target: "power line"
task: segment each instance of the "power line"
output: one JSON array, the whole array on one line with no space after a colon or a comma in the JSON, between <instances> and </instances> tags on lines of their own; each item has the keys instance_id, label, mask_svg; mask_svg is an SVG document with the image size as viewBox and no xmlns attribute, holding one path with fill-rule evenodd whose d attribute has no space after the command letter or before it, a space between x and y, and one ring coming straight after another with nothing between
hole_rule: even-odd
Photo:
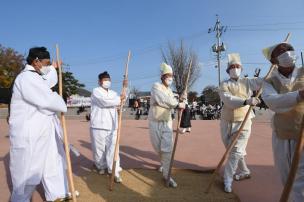
<instances>
[{"instance_id":1,"label":"power line","mask_svg":"<svg viewBox=\"0 0 304 202\"><path fill-rule=\"evenodd\" d=\"M243 62L243 64L247 64L260 65L266 65L270 63L262 62Z\"/></svg>"},{"instance_id":2,"label":"power line","mask_svg":"<svg viewBox=\"0 0 304 202\"><path fill-rule=\"evenodd\" d=\"M289 28L285 27L287 28L269 28L265 29L267 28L263 29L228 29L231 31L276 31L291 30L295 30L293 31L298 30L304 30L304 28Z\"/></svg>"},{"instance_id":3,"label":"power line","mask_svg":"<svg viewBox=\"0 0 304 202\"><path fill-rule=\"evenodd\" d=\"M289 25L300 24L304 23L304 21L298 21L294 22L278 22L274 23L254 24L250 24L223 26L221 31L224 32L227 30L234 31L272 31L291 30L289 29L296 30L304 30L304 28L300 27L292 28L283 27L285 28L250 28L246 29L246 27L261 27L265 26L284 25ZM119 53L110 56L96 57L98 58L89 59L86 61L83 60L79 62L75 62L77 64L73 64L74 62L70 62L72 66L87 65L97 64L115 61L120 60L125 58L126 53ZM161 42L163 43L159 43L144 48L140 48L136 50L133 49L133 55L140 55L159 50L163 47L164 43L168 43L166 42ZM203 36L207 34L205 30L194 33L187 36L181 37L179 37L172 41L184 40L188 40L198 38ZM209 28L209 32L212 31Z\"/></svg>"},{"instance_id":4,"label":"power line","mask_svg":"<svg viewBox=\"0 0 304 202\"><path fill-rule=\"evenodd\" d=\"M299 21L295 22L282 22L272 23L256 24L240 25L231 25L228 27L248 27L261 26L265 26L280 25L290 25L299 24L303 24L304 22L304 21Z\"/></svg>"},{"instance_id":5,"label":"power line","mask_svg":"<svg viewBox=\"0 0 304 202\"><path fill-rule=\"evenodd\" d=\"M87 65L98 64L107 62L116 61L122 59L124 59L126 55L125 53L121 53L110 56L100 57L92 59L90 60L94 60L92 62L80 61L82 62L77 62L77 64L73 64L73 62L69 62L71 66ZM136 55L142 55L151 52L159 50L163 47L165 43L169 43L167 42L164 42L160 43L143 48L135 49L133 49L133 56ZM181 37L177 37L179 38L173 40L171 41L188 40L198 38L203 36L207 34L205 30L204 31L200 31L196 33L191 34L187 36Z\"/></svg>"}]
</instances>

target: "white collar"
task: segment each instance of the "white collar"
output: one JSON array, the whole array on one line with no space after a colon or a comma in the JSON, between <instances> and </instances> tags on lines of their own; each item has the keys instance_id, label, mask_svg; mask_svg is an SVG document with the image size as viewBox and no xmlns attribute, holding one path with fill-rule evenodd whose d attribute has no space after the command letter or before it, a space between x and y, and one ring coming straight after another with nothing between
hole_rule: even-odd
<instances>
[{"instance_id":1,"label":"white collar","mask_svg":"<svg viewBox=\"0 0 304 202\"><path fill-rule=\"evenodd\" d=\"M230 77L229 80L233 82L238 82L240 79L240 77L236 79L236 80Z\"/></svg>"},{"instance_id":2,"label":"white collar","mask_svg":"<svg viewBox=\"0 0 304 202\"><path fill-rule=\"evenodd\" d=\"M164 87L166 89L170 89L171 91L171 87L169 85L168 87L162 82L158 82L160 86Z\"/></svg>"},{"instance_id":3,"label":"white collar","mask_svg":"<svg viewBox=\"0 0 304 202\"><path fill-rule=\"evenodd\" d=\"M294 69L291 75L290 74L288 78L287 78L280 73L279 72L277 67L273 72L273 75L277 77L281 83L281 84L285 86L290 85L295 81L296 77L298 74L298 72L299 68L295 67L294 68Z\"/></svg>"},{"instance_id":4,"label":"white collar","mask_svg":"<svg viewBox=\"0 0 304 202\"><path fill-rule=\"evenodd\" d=\"M103 92L108 93L112 90L109 89L107 90L100 86L99 87L99 89Z\"/></svg>"},{"instance_id":5,"label":"white collar","mask_svg":"<svg viewBox=\"0 0 304 202\"><path fill-rule=\"evenodd\" d=\"M32 70L36 71L34 67L28 64L27 63L24 69L24 71L27 71Z\"/></svg>"}]
</instances>

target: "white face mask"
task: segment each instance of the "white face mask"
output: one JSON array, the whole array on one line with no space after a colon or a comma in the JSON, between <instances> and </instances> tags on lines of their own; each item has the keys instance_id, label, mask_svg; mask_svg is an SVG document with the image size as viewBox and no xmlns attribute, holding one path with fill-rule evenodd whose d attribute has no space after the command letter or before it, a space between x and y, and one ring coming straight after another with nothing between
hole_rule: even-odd
<instances>
[{"instance_id":1,"label":"white face mask","mask_svg":"<svg viewBox=\"0 0 304 202\"><path fill-rule=\"evenodd\" d=\"M111 81L103 81L102 83L102 87L106 89L109 89L111 86Z\"/></svg>"},{"instance_id":2,"label":"white face mask","mask_svg":"<svg viewBox=\"0 0 304 202\"><path fill-rule=\"evenodd\" d=\"M173 78L171 77L169 77L165 79L166 86L167 84L168 86L172 85L173 81Z\"/></svg>"},{"instance_id":3,"label":"white face mask","mask_svg":"<svg viewBox=\"0 0 304 202\"><path fill-rule=\"evenodd\" d=\"M241 68L234 68L229 70L229 74L231 78L236 79L240 77L241 73Z\"/></svg>"},{"instance_id":4,"label":"white face mask","mask_svg":"<svg viewBox=\"0 0 304 202\"><path fill-rule=\"evenodd\" d=\"M297 57L296 56L294 51L287 51L283 53L277 57L278 63L279 61L279 66L284 67L294 67L296 62Z\"/></svg>"},{"instance_id":5,"label":"white face mask","mask_svg":"<svg viewBox=\"0 0 304 202\"><path fill-rule=\"evenodd\" d=\"M41 67L40 71L42 75L46 75L47 74L51 71L50 66L42 66L42 69Z\"/></svg>"}]
</instances>

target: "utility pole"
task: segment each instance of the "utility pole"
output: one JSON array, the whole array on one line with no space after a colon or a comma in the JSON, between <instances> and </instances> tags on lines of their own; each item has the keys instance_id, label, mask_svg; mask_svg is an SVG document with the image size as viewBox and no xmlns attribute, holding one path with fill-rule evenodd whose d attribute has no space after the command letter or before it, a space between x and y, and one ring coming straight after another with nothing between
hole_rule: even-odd
<instances>
[{"instance_id":1,"label":"utility pole","mask_svg":"<svg viewBox=\"0 0 304 202\"><path fill-rule=\"evenodd\" d=\"M217 20L213 28L209 28L208 33L215 32L216 34L217 43L212 46L212 51L216 53L217 65L216 64L215 68L218 68L218 81L220 87L221 80L220 69L221 65L220 62L221 56L221 52L226 50L226 48L223 42L221 42L221 37L223 32L226 32L227 28L227 26L222 26L218 15L216 15Z\"/></svg>"}]
</instances>

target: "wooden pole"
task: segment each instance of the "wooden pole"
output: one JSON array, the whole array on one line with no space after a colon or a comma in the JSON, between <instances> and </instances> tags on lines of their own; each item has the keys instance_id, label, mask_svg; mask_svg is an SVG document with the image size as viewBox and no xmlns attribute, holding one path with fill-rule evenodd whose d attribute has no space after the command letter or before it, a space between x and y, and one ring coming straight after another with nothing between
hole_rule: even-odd
<instances>
[{"instance_id":1,"label":"wooden pole","mask_svg":"<svg viewBox=\"0 0 304 202\"><path fill-rule=\"evenodd\" d=\"M239 129L236 133L232 135L233 137L233 139L229 146L227 148L224 154L221 159L212 175L209 183L205 192L205 193L209 193L212 187L215 180L216 176L219 172L220 169L231 151L236 143L247 121L253 106L250 106L245 116L244 120L243 120ZM277 65L271 65L271 66L268 72L264 78L264 81L268 78L276 66ZM258 91L255 97L257 98L261 95L263 87L263 85ZM288 41L290 37L290 33L288 33L287 38L286 36L285 42L289 42Z\"/></svg>"},{"instance_id":2,"label":"wooden pole","mask_svg":"<svg viewBox=\"0 0 304 202\"><path fill-rule=\"evenodd\" d=\"M119 144L121 133L122 113L125 100L122 100L121 103L120 107L119 105L118 116L118 122L117 137L115 145L114 157L113 158L112 171L110 179L109 190L112 191L114 186L114 181L116 169L116 166L119 155ZM127 61L125 66L124 81L128 79L128 67L131 55L131 51L129 49ZM121 94L125 95L126 93L126 88L123 84L122 92Z\"/></svg>"},{"instance_id":3,"label":"wooden pole","mask_svg":"<svg viewBox=\"0 0 304 202\"><path fill-rule=\"evenodd\" d=\"M66 121L64 113L62 111L61 116L61 122L63 129L64 143L65 153L67 161L67 172L69 185L69 189L71 193L72 197L72 201L76 202L77 201L76 196L73 179L72 173L72 169L70 156L70 152L67 134L66 123ZM59 73L59 92L60 96L63 96L63 89L62 72L62 68L60 60L59 47L57 43L56 45L56 57Z\"/></svg>"},{"instance_id":4,"label":"wooden pole","mask_svg":"<svg viewBox=\"0 0 304 202\"><path fill-rule=\"evenodd\" d=\"M180 125L183 112L183 109L180 109L179 113L177 126L176 129L176 135L172 152L170 161L168 174L166 180L166 186L169 187L169 185L172 169L173 164L174 160L175 153L177 145L179 134ZM192 66L192 59L191 57L188 69L188 74L187 74L185 90L184 90L183 94L186 93L187 93L188 88L188 84L191 70Z\"/></svg>"}]
</instances>

